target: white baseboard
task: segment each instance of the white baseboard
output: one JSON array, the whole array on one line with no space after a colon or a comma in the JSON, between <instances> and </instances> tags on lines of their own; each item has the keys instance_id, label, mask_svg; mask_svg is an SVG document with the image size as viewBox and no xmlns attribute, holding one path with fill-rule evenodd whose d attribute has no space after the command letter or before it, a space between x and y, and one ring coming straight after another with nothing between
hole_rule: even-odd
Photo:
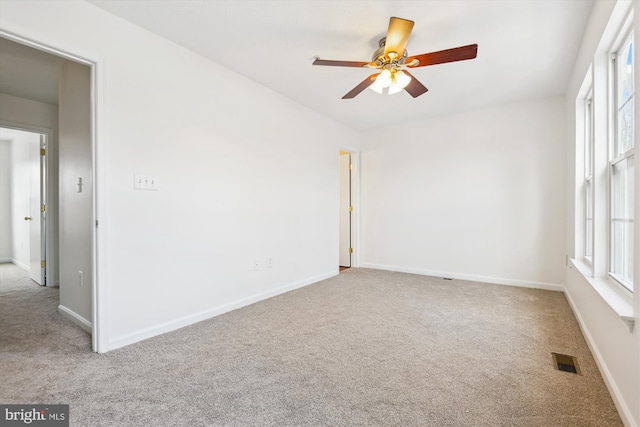
<instances>
[{"instance_id":1,"label":"white baseboard","mask_svg":"<svg viewBox=\"0 0 640 427\"><path fill-rule=\"evenodd\" d=\"M10 262L19 267L25 270L30 271L30 266L14 259L10 259L12 260Z\"/></svg>"},{"instance_id":2,"label":"white baseboard","mask_svg":"<svg viewBox=\"0 0 640 427\"><path fill-rule=\"evenodd\" d=\"M91 334L92 332L92 323L88 321L73 311L59 304L58 309L59 313L65 317L71 320L79 326L86 331Z\"/></svg>"},{"instance_id":3,"label":"white baseboard","mask_svg":"<svg viewBox=\"0 0 640 427\"><path fill-rule=\"evenodd\" d=\"M242 299L211 309L187 316L130 334L112 339L109 342L108 350L113 350L119 348L150 338L188 326L252 304L326 279L338 275L336 270L312 277L280 287Z\"/></svg>"},{"instance_id":4,"label":"white baseboard","mask_svg":"<svg viewBox=\"0 0 640 427\"><path fill-rule=\"evenodd\" d=\"M438 271L427 270L412 268L379 264L367 263L361 263L360 267L399 272L438 277L443 277L462 280L504 285L530 288L557 291L564 292L564 285L558 284L510 279L496 277L472 275Z\"/></svg>"},{"instance_id":5,"label":"white baseboard","mask_svg":"<svg viewBox=\"0 0 640 427\"><path fill-rule=\"evenodd\" d=\"M12 263L12 259L10 258L0 258L0 263Z\"/></svg>"},{"instance_id":6,"label":"white baseboard","mask_svg":"<svg viewBox=\"0 0 640 427\"><path fill-rule=\"evenodd\" d=\"M589 331L577 306L574 302L570 294L565 288L564 293L575 316L578 322L579 326L602 375L606 385L623 422L626 427L638 427L633 418L629 408L622 397L621 393L614 380L597 346L595 341Z\"/></svg>"}]
</instances>

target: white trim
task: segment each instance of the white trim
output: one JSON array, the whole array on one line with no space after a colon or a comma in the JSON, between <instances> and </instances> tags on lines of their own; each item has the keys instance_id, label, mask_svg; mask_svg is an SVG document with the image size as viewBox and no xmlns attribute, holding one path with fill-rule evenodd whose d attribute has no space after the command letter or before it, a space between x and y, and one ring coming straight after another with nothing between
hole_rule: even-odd
<instances>
[{"instance_id":1,"label":"white trim","mask_svg":"<svg viewBox=\"0 0 640 427\"><path fill-rule=\"evenodd\" d=\"M0 258L0 263L12 263L12 258Z\"/></svg>"},{"instance_id":2,"label":"white trim","mask_svg":"<svg viewBox=\"0 0 640 427\"><path fill-rule=\"evenodd\" d=\"M136 332L115 338L109 341L109 350L120 348L146 339L179 329L220 315L267 299L338 275L338 271L332 269L332 271L305 279L245 298L214 308L197 313L185 316L162 324Z\"/></svg>"},{"instance_id":3,"label":"white trim","mask_svg":"<svg viewBox=\"0 0 640 427\"><path fill-rule=\"evenodd\" d=\"M438 271L428 270L406 267L385 265L370 263L362 263L361 268L368 268L408 273L422 275L455 279L502 285L522 287L547 290L556 291L564 291L564 286L559 284L511 279L487 276L482 276Z\"/></svg>"},{"instance_id":4,"label":"white trim","mask_svg":"<svg viewBox=\"0 0 640 427\"><path fill-rule=\"evenodd\" d=\"M565 288L564 293L571 308L578 322L579 326L600 371L614 403L625 426L630 427L638 427L633 418L630 410L626 404L621 393L610 372L594 340L589 331L577 306L574 302L569 292Z\"/></svg>"},{"instance_id":5,"label":"white trim","mask_svg":"<svg viewBox=\"0 0 640 427\"><path fill-rule=\"evenodd\" d=\"M64 306L60 305L58 307L58 311L60 314L74 322L84 330L91 334L92 332L92 323L87 320L73 311Z\"/></svg>"},{"instance_id":6,"label":"white trim","mask_svg":"<svg viewBox=\"0 0 640 427\"><path fill-rule=\"evenodd\" d=\"M30 266L14 259L11 259L10 262L18 267L22 268L23 270L30 271Z\"/></svg>"},{"instance_id":7,"label":"white trim","mask_svg":"<svg viewBox=\"0 0 640 427\"><path fill-rule=\"evenodd\" d=\"M590 276L589 266L582 263L574 259L570 259L570 263L583 277L587 281L606 304L620 319L626 322L628 327L632 330L635 322L633 306L633 294L622 285L605 279L595 278Z\"/></svg>"},{"instance_id":8,"label":"white trim","mask_svg":"<svg viewBox=\"0 0 640 427\"><path fill-rule=\"evenodd\" d=\"M361 168L360 149L351 152L351 160L353 167L351 175L352 182L351 185L352 205L354 209L352 220L352 245L354 252L352 255L351 266L356 268L360 267L361 258L360 257L362 247L360 243L361 229L361 213L362 207L360 197L361 179L360 170Z\"/></svg>"},{"instance_id":9,"label":"white trim","mask_svg":"<svg viewBox=\"0 0 640 427\"><path fill-rule=\"evenodd\" d=\"M100 127L100 123L105 123L104 110L100 106L105 104L105 92L100 84L104 84L104 60L95 60L91 63L92 127L92 137L93 199L93 213L92 224L97 225L92 227L92 321L96 327L92 339L93 350L98 353L103 353L109 351L108 293L105 284L108 283L107 276L107 232L99 232L103 230L108 230L107 211L107 190L108 184L106 162L108 157L106 140L105 127Z\"/></svg>"},{"instance_id":10,"label":"white trim","mask_svg":"<svg viewBox=\"0 0 640 427\"><path fill-rule=\"evenodd\" d=\"M627 7L621 10L623 17L622 19L617 19L614 26L618 26L615 36L607 49L609 55L615 54L617 56L619 49L627 40L631 32L633 32L634 11L632 6L632 2L628 2ZM612 25L611 18L607 26ZM632 39L634 43L636 42Z\"/></svg>"},{"instance_id":11,"label":"white trim","mask_svg":"<svg viewBox=\"0 0 640 427\"><path fill-rule=\"evenodd\" d=\"M337 150L349 153L351 157L352 170L351 171L351 205L353 209L351 220L352 220L351 229L351 246L353 250L351 258L351 267L354 268L360 267L360 217L361 206L360 201L360 150L359 149L350 148L339 146ZM338 182L338 198L340 197L339 184Z\"/></svg>"},{"instance_id":12,"label":"white trim","mask_svg":"<svg viewBox=\"0 0 640 427\"><path fill-rule=\"evenodd\" d=\"M23 45L66 59L71 61L80 63L84 65L91 66L93 65L94 61L68 52L62 49L50 46L33 39L19 35L18 34L0 29L0 37L2 37Z\"/></svg>"}]
</instances>

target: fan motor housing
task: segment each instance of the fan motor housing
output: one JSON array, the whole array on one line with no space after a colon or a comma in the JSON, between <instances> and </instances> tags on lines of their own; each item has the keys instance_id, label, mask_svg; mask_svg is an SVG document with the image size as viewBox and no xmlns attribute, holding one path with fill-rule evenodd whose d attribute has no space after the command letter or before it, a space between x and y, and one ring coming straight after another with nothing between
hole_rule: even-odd
<instances>
[{"instance_id":1,"label":"fan motor housing","mask_svg":"<svg viewBox=\"0 0 640 427\"><path fill-rule=\"evenodd\" d=\"M404 64L405 60L408 56L407 50L405 49L401 57L391 60L384 55L385 48L386 44L386 37L382 37L379 42L379 49L375 50L372 56L372 62L376 62L379 66L383 66L394 62L400 65Z\"/></svg>"}]
</instances>

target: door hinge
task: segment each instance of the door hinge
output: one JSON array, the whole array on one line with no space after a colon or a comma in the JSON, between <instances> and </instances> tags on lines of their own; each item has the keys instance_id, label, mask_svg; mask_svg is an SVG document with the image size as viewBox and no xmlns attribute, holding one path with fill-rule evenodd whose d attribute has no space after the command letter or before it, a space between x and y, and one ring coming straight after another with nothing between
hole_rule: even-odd
<instances>
[{"instance_id":1,"label":"door hinge","mask_svg":"<svg viewBox=\"0 0 640 427\"><path fill-rule=\"evenodd\" d=\"M45 156L45 149L43 148L40 149L40 154L41 156Z\"/></svg>"},{"instance_id":2,"label":"door hinge","mask_svg":"<svg viewBox=\"0 0 640 427\"><path fill-rule=\"evenodd\" d=\"M43 212L45 212L46 208L45 205L41 205L40 211Z\"/></svg>"},{"instance_id":3,"label":"door hinge","mask_svg":"<svg viewBox=\"0 0 640 427\"><path fill-rule=\"evenodd\" d=\"M95 227L98 228L98 220L96 220L95 223Z\"/></svg>"},{"instance_id":4,"label":"door hinge","mask_svg":"<svg viewBox=\"0 0 640 427\"><path fill-rule=\"evenodd\" d=\"M43 260L41 262L41 268L45 268L46 266L46 262L47 261Z\"/></svg>"},{"instance_id":5,"label":"door hinge","mask_svg":"<svg viewBox=\"0 0 640 427\"><path fill-rule=\"evenodd\" d=\"M353 248L349 248L349 252L350 254L353 253Z\"/></svg>"},{"instance_id":6,"label":"door hinge","mask_svg":"<svg viewBox=\"0 0 640 427\"><path fill-rule=\"evenodd\" d=\"M353 210L353 206L349 206L349 211L352 212Z\"/></svg>"},{"instance_id":7,"label":"door hinge","mask_svg":"<svg viewBox=\"0 0 640 427\"><path fill-rule=\"evenodd\" d=\"M350 163L348 167L349 170L352 170L353 168L353 164Z\"/></svg>"}]
</instances>

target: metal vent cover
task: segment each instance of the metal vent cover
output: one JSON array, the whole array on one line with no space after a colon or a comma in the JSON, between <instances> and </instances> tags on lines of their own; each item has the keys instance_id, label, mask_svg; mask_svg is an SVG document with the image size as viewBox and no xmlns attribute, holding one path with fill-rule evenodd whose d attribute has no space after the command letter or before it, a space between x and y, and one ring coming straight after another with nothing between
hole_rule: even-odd
<instances>
[{"instance_id":1,"label":"metal vent cover","mask_svg":"<svg viewBox=\"0 0 640 427\"><path fill-rule=\"evenodd\" d=\"M568 355L552 352L553 359L555 368L561 371L582 375L577 359L575 356Z\"/></svg>"}]
</instances>

